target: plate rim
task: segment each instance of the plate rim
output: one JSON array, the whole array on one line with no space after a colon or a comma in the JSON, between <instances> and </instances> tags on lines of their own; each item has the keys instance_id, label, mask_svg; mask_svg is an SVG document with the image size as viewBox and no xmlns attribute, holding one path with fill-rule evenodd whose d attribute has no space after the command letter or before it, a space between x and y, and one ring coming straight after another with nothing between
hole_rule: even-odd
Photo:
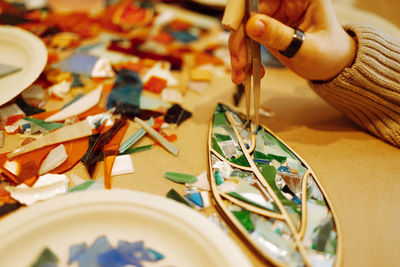
<instances>
[{"instance_id":1,"label":"plate rim","mask_svg":"<svg viewBox=\"0 0 400 267\"><path fill-rule=\"evenodd\" d=\"M226 251L229 251L229 256L224 257L229 266L234 266L238 264L243 267L252 266L248 257L234 240L201 214L182 204L164 197L150 193L125 189L119 189L105 190L102 189L98 190L93 190L74 192L57 196L49 200L38 202L31 206L23 207L1 219L0 220L0 236L4 236L4 234L25 225L29 221L42 219L46 221L45 215L56 211L61 213L64 208L72 208L81 205L100 205L105 204L110 205L110 203L117 204L139 205L143 207L150 207L156 210L163 210L163 212L173 215L174 219L180 219L180 222L189 223L192 229L196 230L197 234L201 234L205 239L212 242L214 246L218 250L217 254L222 255L227 255ZM0 238L0 244L3 248L8 242ZM78 208L77 213L81 212ZM10 238L5 239L10 241Z\"/></svg>"},{"instance_id":2,"label":"plate rim","mask_svg":"<svg viewBox=\"0 0 400 267\"><path fill-rule=\"evenodd\" d=\"M0 78L0 87L1 92L0 101L0 106L6 103L15 97L31 85L40 75L47 64L48 54L46 46L40 38L34 34L17 26L5 25L0 25L0 40L10 38L18 38L19 41L28 43L31 50L26 52L33 55L34 61L31 66L30 71L25 74L23 79L14 79L18 82L12 87L2 88L1 87L4 86L2 81L8 81L14 77L11 75ZM0 49L2 49L1 46L1 41L0 44Z\"/></svg>"}]
</instances>

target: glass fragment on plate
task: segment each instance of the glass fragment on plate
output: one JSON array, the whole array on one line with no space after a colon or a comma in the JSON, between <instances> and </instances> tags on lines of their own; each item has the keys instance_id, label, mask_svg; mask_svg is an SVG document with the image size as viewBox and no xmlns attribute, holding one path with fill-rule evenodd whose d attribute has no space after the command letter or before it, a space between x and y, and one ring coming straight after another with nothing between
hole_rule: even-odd
<instances>
[{"instance_id":1,"label":"glass fragment on plate","mask_svg":"<svg viewBox=\"0 0 400 267\"><path fill-rule=\"evenodd\" d=\"M261 125L255 130L251 122L246 124L246 117L240 113L223 104L218 104L214 112L210 127L209 140L209 166L211 186L214 199L230 225L236 229L260 255L274 264L288 266L339 266L342 252L340 228L336 217L327 196L309 165L270 131Z\"/></svg>"}]
</instances>

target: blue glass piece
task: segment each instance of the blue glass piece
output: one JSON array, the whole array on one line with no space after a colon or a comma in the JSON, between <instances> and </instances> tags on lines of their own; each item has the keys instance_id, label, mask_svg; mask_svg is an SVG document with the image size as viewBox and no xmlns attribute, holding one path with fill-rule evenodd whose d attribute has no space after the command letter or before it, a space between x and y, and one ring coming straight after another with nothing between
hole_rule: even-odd
<instances>
[{"instance_id":1,"label":"blue glass piece","mask_svg":"<svg viewBox=\"0 0 400 267\"><path fill-rule=\"evenodd\" d=\"M144 246L144 242L140 241L132 243L124 241L119 241L118 244L117 250L124 259L130 264L137 266L141 265L141 261L151 261L151 259L148 254L147 250Z\"/></svg>"},{"instance_id":2,"label":"blue glass piece","mask_svg":"<svg viewBox=\"0 0 400 267\"><path fill-rule=\"evenodd\" d=\"M186 199L187 199L191 202L200 207L203 208L204 206L203 200L200 193L198 192L196 193L186 194L184 195Z\"/></svg>"},{"instance_id":3,"label":"blue glass piece","mask_svg":"<svg viewBox=\"0 0 400 267\"><path fill-rule=\"evenodd\" d=\"M75 73L73 73L73 80L71 86L71 88L77 87L81 87L84 86L84 85L80 79L79 74Z\"/></svg>"},{"instance_id":4,"label":"blue glass piece","mask_svg":"<svg viewBox=\"0 0 400 267\"><path fill-rule=\"evenodd\" d=\"M126 262L125 258L121 255L117 249L112 249L98 256L98 258L97 258L99 266L106 267L110 266L115 267L122 267L127 265L131 263L127 261ZM139 264L135 266L142 266Z\"/></svg>"},{"instance_id":5,"label":"blue glass piece","mask_svg":"<svg viewBox=\"0 0 400 267\"><path fill-rule=\"evenodd\" d=\"M101 267L98 262L98 256L107 252L113 249L108 240L106 237L102 236L97 239L96 240L92 246L78 256L75 260L79 262L79 266L92 267Z\"/></svg>"},{"instance_id":6,"label":"blue glass piece","mask_svg":"<svg viewBox=\"0 0 400 267\"><path fill-rule=\"evenodd\" d=\"M118 73L112 90L109 96L107 106L107 110L115 106L117 102L131 104L140 107L140 98L142 90L142 83L138 73L125 69L121 69Z\"/></svg>"},{"instance_id":7,"label":"blue glass piece","mask_svg":"<svg viewBox=\"0 0 400 267\"><path fill-rule=\"evenodd\" d=\"M188 31L171 31L170 34L177 40L186 43L192 42L198 39L198 36Z\"/></svg>"},{"instance_id":8,"label":"blue glass piece","mask_svg":"<svg viewBox=\"0 0 400 267\"><path fill-rule=\"evenodd\" d=\"M284 166L279 166L281 167L278 167L277 171L279 172L283 172L290 173L290 171L288 167Z\"/></svg>"},{"instance_id":9,"label":"blue glass piece","mask_svg":"<svg viewBox=\"0 0 400 267\"><path fill-rule=\"evenodd\" d=\"M160 260L164 258L164 257L165 256L160 253L150 248L148 248L147 251L150 258L151 263L152 262L155 262Z\"/></svg>"},{"instance_id":10,"label":"blue glass piece","mask_svg":"<svg viewBox=\"0 0 400 267\"><path fill-rule=\"evenodd\" d=\"M78 259L81 255L83 253L87 250L87 245L84 243L79 244L70 246L69 251L69 255L68 264L72 264L74 261L78 260Z\"/></svg>"},{"instance_id":11,"label":"blue glass piece","mask_svg":"<svg viewBox=\"0 0 400 267\"><path fill-rule=\"evenodd\" d=\"M92 70L94 67L99 58L94 56L83 54L75 54L61 61L54 65L54 67L59 69L65 72L75 73L87 75L91 75Z\"/></svg>"}]
</instances>

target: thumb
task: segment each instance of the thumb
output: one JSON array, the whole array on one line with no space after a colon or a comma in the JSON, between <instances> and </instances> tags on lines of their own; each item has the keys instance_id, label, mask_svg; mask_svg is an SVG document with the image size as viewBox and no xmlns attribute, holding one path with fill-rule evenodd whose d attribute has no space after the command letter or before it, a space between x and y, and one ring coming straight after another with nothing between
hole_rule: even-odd
<instances>
[{"instance_id":1,"label":"thumb","mask_svg":"<svg viewBox=\"0 0 400 267\"><path fill-rule=\"evenodd\" d=\"M284 50L288 47L292 40L294 32L294 29L286 25L275 19L265 15L261 14L256 14L249 19L246 25L246 34L251 38L269 48L280 50Z\"/></svg>"}]
</instances>

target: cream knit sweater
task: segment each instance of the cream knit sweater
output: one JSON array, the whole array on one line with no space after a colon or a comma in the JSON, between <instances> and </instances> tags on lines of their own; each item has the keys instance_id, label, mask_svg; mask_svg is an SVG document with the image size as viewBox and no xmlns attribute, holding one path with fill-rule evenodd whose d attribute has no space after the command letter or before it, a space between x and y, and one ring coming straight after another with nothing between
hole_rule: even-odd
<instances>
[{"instance_id":1,"label":"cream knit sweater","mask_svg":"<svg viewBox=\"0 0 400 267\"><path fill-rule=\"evenodd\" d=\"M317 94L321 96L324 100L343 113L360 126L380 138L400 148L400 41L388 36L374 28L364 24L349 24L344 27L349 34L354 35L358 43L358 48L356 58L352 66L343 70L339 75L329 82L310 82L309 84Z\"/></svg>"}]
</instances>

